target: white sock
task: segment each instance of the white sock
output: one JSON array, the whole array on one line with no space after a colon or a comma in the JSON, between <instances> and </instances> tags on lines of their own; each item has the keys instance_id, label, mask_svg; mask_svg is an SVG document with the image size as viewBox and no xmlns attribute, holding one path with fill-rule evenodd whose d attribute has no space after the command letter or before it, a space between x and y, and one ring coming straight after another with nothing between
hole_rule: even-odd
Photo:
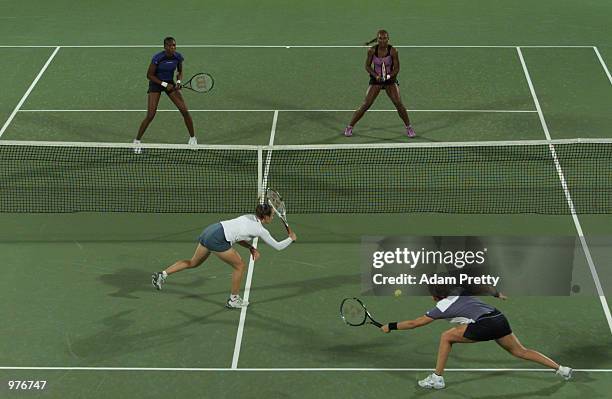
<instances>
[{"instance_id":1,"label":"white sock","mask_svg":"<svg viewBox=\"0 0 612 399\"><path fill-rule=\"evenodd\" d=\"M166 271L162 271L162 274L165 279L168 275Z\"/></svg>"},{"instance_id":2,"label":"white sock","mask_svg":"<svg viewBox=\"0 0 612 399\"><path fill-rule=\"evenodd\" d=\"M134 139L133 143L136 144L140 144L141 143L140 140Z\"/></svg>"},{"instance_id":3,"label":"white sock","mask_svg":"<svg viewBox=\"0 0 612 399\"><path fill-rule=\"evenodd\" d=\"M232 301L236 301L239 297L239 295L235 294L237 295L231 294L230 296L230 300Z\"/></svg>"}]
</instances>

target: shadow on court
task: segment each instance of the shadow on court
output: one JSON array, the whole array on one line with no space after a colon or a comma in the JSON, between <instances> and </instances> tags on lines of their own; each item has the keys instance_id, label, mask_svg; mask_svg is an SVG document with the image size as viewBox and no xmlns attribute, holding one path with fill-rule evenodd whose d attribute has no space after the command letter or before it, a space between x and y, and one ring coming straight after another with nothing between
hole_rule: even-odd
<instances>
[{"instance_id":1,"label":"shadow on court","mask_svg":"<svg viewBox=\"0 0 612 399\"><path fill-rule=\"evenodd\" d=\"M105 284L116 288L116 292L109 294L109 296L130 299L142 299L136 294L141 292L151 293L156 291L151 284L151 273L136 269L123 268L112 273L100 275L97 279ZM211 278L201 274L188 282L172 281L172 285L164 285L163 293L168 293L185 295L184 291L173 289L173 286L179 288L198 288L204 286Z\"/></svg>"},{"instance_id":2,"label":"shadow on court","mask_svg":"<svg viewBox=\"0 0 612 399\"><path fill-rule=\"evenodd\" d=\"M533 374L526 374L519 377L515 372L503 372L481 373L475 372L474 375L468 378L462 378L454 372L445 374L447 386L443 393L456 395L456 397L475 399L507 399L536 398L541 397L546 398L556 396L567 382L562 380L551 371L549 375L541 373ZM473 389L461 389L463 385L470 383L475 383L482 387L482 391L486 391L488 387L497 385L490 379L501 376L504 385L514 387L525 387L526 389L514 393L504 394L487 394L479 395L474 393ZM423 390L419 388L414 397L427 397L435 392L434 390ZM550 380L550 385L537 389L529 389L531 382L542 384L545 380ZM488 385L481 384L486 380Z\"/></svg>"},{"instance_id":3,"label":"shadow on court","mask_svg":"<svg viewBox=\"0 0 612 399\"><path fill-rule=\"evenodd\" d=\"M68 351L72 357L97 362L131 353L143 351L150 351L154 348L158 348L170 345L174 345L178 342L193 338L194 334L181 331L193 323L192 319L178 323L170 324L160 328L147 329L143 331L138 331L140 327L134 323L137 322L129 316L135 310L125 310L101 320L101 328L95 334L68 342ZM210 318L227 310L220 305L219 309L204 315L198 316L198 322L214 323ZM235 324L234 320L221 321L215 320L215 324Z\"/></svg>"},{"instance_id":4,"label":"shadow on court","mask_svg":"<svg viewBox=\"0 0 612 399\"><path fill-rule=\"evenodd\" d=\"M360 274L346 274L303 280L257 286L255 290L258 292L264 291L275 290L285 291L289 290L292 292L286 293L282 293L276 296L262 300L253 300L249 306L249 311L253 308L260 304L275 302L328 290L335 290L342 286L360 284ZM222 283L222 289L209 292L202 294L190 294L184 297L203 300L210 295L215 295L224 294L228 292L230 281L228 277L227 283ZM162 292L166 293L181 294L185 295L185 292L173 290L169 287L176 284L172 281L168 280ZM182 287L200 287L204 281L209 280L205 277L201 277L188 284L183 284Z\"/></svg>"},{"instance_id":5,"label":"shadow on court","mask_svg":"<svg viewBox=\"0 0 612 399\"><path fill-rule=\"evenodd\" d=\"M583 360L585 364L588 364L588 368L596 368L599 366L610 367L612 360L612 345L609 341L607 344L597 344L581 345L577 342L575 345L559 348L558 354L553 355L561 359L567 359L565 362L571 365L571 359L577 359Z\"/></svg>"}]
</instances>

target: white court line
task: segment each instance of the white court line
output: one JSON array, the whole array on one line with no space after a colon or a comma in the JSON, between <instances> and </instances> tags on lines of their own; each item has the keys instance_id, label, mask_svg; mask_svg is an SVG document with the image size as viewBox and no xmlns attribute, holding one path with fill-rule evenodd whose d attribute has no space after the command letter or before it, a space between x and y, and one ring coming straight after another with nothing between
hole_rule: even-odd
<instances>
[{"instance_id":1,"label":"white court line","mask_svg":"<svg viewBox=\"0 0 612 399\"><path fill-rule=\"evenodd\" d=\"M354 109L281 109L277 110L269 109L190 109L189 112L354 112ZM537 113L537 110L501 110L453 109L407 109L408 112L455 112L459 113L463 112L468 113ZM20 109L19 112L146 112L146 109ZM394 109L371 109L367 112L398 112ZM157 112L180 112L176 109L158 109Z\"/></svg>"},{"instance_id":2,"label":"white court line","mask_svg":"<svg viewBox=\"0 0 612 399\"><path fill-rule=\"evenodd\" d=\"M345 48L366 48L370 46L358 45L295 45L291 44L277 45L250 45L228 44L182 44L177 47L184 48L253 48ZM512 45L394 45L394 47L401 48L510 48L514 49L518 45ZM150 45L61 45L58 47L69 48L161 48L160 44ZM594 46L590 45L527 45L519 47L528 48L590 48ZM53 48L59 45L0 45L0 48Z\"/></svg>"},{"instance_id":3,"label":"white court line","mask_svg":"<svg viewBox=\"0 0 612 399\"><path fill-rule=\"evenodd\" d=\"M28 89L19 102L5 123L0 130L0 137L2 136L12 121L15 116L22 106L48 67L55 56L61 48L57 46L34 80L31 84Z\"/></svg>"},{"instance_id":4,"label":"white court line","mask_svg":"<svg viewBox=\"0 0 612 399\"><path fill-rule=\"evenodd\" d=\"M275 110L274 113L270 136L269 143L269 147L266 160L262 183L261 192L265 192L267 185L267 181L271 159L278 117L278 111ZM247 308L242 308L236 337L231 369L237 369L240 353L245 321L246 319ZM249 301L250 289L254 266L254 260L252 256L250 258L243 296L245 301ZM253 245L256 249L258 241L258 238L254 238ZM263 202L263 197L261 199Z\"/></svg>"},{"instance_id":5,"label":"white court line","mask_svg":"<svg viewBox=\"0 0 612 399\"><path fill-rule=\"evenodd\" d=\"M247 308L242 308L241 310L235 343L234 351L230 370L234 370L237 369L243 334L244 326L245 321L246 317ZM249 300L254 264L254 260L252 256L250 256L249 259L248 271L243 294L243 298L246 302ZM257 236L253 241L253 247L257 248L258 240Z\"/></svg>"},{"instance_id":6,"label":"white court line","mask_svg":"<svg viewBox=\"0 0 612 399\"><path fill-rule=\"evenodd\" d=\"M612 334L612 316L594 263L579 220L575 210L574 204L572 199L560 164L553 144L551 143L549 147L569 208L583 249L601 302L604 313L606 317L611 334ZM528 83L531 94L538 112L539 118L547 140L550 142L552 139L538 99L525 62L520 47L517 47L518 55L526 78Z\"/></svg>"},{"instance_id":7,"label":"white court line","mask_svg":"<svg viewBox=\"0 0 612 399\"><path fill-rule=\"evenodd\" d=\"M599 51L597 47L593 47L593 49L603 68L610 82L611 85L612 83L612 77L608 68Z\"/></svg>"},{"instance_id":8,"label":"white court line","mask_svg":"<svg viewBox=\"0 0 612 399\"><path fill-rule=\"evenodd\" d=\"M170 371L177 372L431 372L433 368L196 368L182 367L178 368L167 367L163 368L145 367L26 367L18 366L14 367L6 366L2 366L0 370L60 370L83 371L162 371L166 372ZM553 369L525 368L448 368L444 371L453 372L541 372L554 373ZM573 369L574 372L580 372L611 373L612 369Z\"/></svg>"}]
</instances>

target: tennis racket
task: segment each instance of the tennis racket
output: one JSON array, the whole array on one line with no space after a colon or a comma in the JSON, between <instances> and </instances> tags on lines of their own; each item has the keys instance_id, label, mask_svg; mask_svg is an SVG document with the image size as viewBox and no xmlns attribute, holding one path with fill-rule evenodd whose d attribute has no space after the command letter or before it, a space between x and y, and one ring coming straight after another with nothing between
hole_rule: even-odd
<instances>
[{"instance_id":1,"label":"tennis racket","mask_svg":"<svg viewBox=\"0 0 612 399\"><path fill-rule=\"evenodd\" d=\"M275 212L284 224L289 233L289 226L287 220L285 203L279 193L271 189L266 189L266 200L268 204L272 207Z\"/></svg>"},{"instance_id":2,"label":"tennis racket","mask_svg":"<svg viewBox=\"0 0 612 399\"><path fill-rule=\"evenodd\" d=\"M385 81L390 79L390 74L387 73L386 66L383 60L381 67L382 79L382 81Z\"/></svg>"},{"instance_id":3,"label":"tennis racket","mask_svg":"<svg viewBox=\"0 0 612 399\"><path fill-rule=\"evenodd\" d=\"M357 298L346 298L341 302L340 309L340 316L347 325L352 326L361 326L367 323L380 328L382 324L374 319L362 301Z\"/></svg>"},{"instance_id":4,"label":"tennis racket","mask_svg":"<svg viewBox=\"0 0 612 399\"><path fill-rule=\"evenodd\" d=\"M191 90L200 93L204 93L209 92L213 89L214 85L214 79L210 74L206 73L197 73L186 82L181 84L181 88Z\"/></svg>"}]
</instances>

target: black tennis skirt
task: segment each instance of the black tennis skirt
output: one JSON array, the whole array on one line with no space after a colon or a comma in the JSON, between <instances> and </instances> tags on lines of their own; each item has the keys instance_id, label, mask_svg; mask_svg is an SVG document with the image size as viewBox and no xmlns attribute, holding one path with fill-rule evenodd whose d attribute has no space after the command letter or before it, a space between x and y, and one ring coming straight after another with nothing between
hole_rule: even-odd
<instances>
[{"instance_id":1,"label":"black tennis skirt","mask_svg":"<svg viewBox=\"0 0 612 399\"><path fill-rule=\"evenodd\" d=\"M475 341L481 341L496 340L512 333L512 331L508 321L504 315L498 310L496 309L492 312L484 315L478 318L475 323L469 324L463 335L466 338Z\"/></svg>"},{"instance_id":2,"label":"black tennis skirt","mask_svg":"<svg viewBox=\"0 0 612 399\"><path fill-rule=\"evenodd\" d=\"M385 88L388 86L395 84L399 86L399 82L396 78L385 80L387 81L381 82L377 81L375 77L370 76L369 85L378 85L383 87L381 88Z\"/></svg>"},{"instance_id":3,"label":"black tennis skirt","mask_svg":"<svg viewBox=\"0 0 612 399\"><path fill-rule=\"evenodd\" d=\"M167 94L167 88L164 87L159 84L152 82L154 81L149 81L149 88L147 92L147 93L156 92L166 92ZM173 85L176 86L175 82L173 81L165 81L165 82Z\"/></svg>"}]
</instances>

